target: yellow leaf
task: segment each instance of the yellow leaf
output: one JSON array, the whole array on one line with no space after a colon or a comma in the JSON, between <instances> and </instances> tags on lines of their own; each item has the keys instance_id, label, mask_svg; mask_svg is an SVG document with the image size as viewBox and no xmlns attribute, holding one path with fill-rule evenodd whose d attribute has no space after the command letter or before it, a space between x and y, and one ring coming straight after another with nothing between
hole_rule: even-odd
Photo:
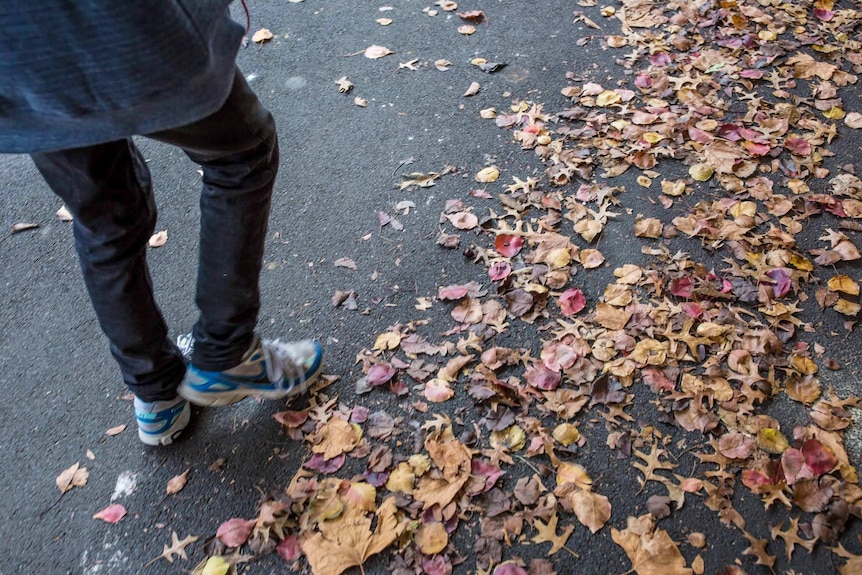
<instances>
[{"instance_id":1,"label":"yellow leaf","mask_svg":"<svg viewBox=\"0 0 862 575\"><path fill-rule=\"evenodd\" d=\"M660 134L655 132L646 132L640 137L645 141L651 144L659 143L665 137Z\"/></svg>"},{"instance_id":2,"label":"yellow leaf","mask_svg":"<svg viewBox=\"0 0 862 575\"><path fill-rule=\"evenodd\" d=\"M490 166L483 169L478 172L475 177L475 180L480 183L491 183L496 181L499 176L499 172L498 168L494 166Z\"/></svg>"},{"instance_id":3,"label":"yellow leaf","mask_svg":"<svg viewBox=\"0 0 862 575\"><path fill-rule=\"evenodd\" d=\"M605 107L621 102L622 98L618 93L612 90L605 90L599 94L596 98L596 103L598 106Z\"/></svg>"},{"instance_id":4,"label":"yellow leaf","mask_svg":"<svg viewBox=\"0 0 862 575\"><path fill-rule=\"evenodd\" d=\"M427 555L434 555L444 550L448 543L448 534L443 524L439 522L432 522L421 525L414 535L414 539L421 552Z\"/></svg>"},{"instance_id":5,"label":"yellow leaf","mask_svg":"<svg viewBox=\"0 0 862 575\"><path fill-rule=\"evenodd\" d=\"M207 560L200 574L201 575L226 575L231 567L230 563L220 556L210 556Z\"/></svg>"},{"instance_id":6,"label":"yellow leaf","mask_svg":"<svg viewBox=\"0 0 862 575\"><path fill-rule=\"evenodd\" d=\"M828 279L828 288L833 291L839 291L851 295L859 295L860 291L860 287L859 284L846 275L838 275Z\"/></svg>"},{"instance_id":7,"label":"yellow leaf","mask_svg":"<svg viewBox=\"0 0 862 575\"><path fill-rule=\"evenodd\" d=\"M764 428L758 431L757 438L757 443L758 447L771 454L777 455L781 454L789 448L789 443L785 436L778 430L771 428Z\"/></svg>"},{"instance_id":8,"label":"yellow leaf","mask_svg":"<svg viewBox=\"0 0 862 575\"><path fill-rule=\"evenodd\" d=\"M837 106L833 106L833 107L822 113L825 117L830 119L839 120L845 117L845 114L844 110Z\"/></svg>"},{"instance_id":9,"label":"yellow leaf","mask_svg":"<svg viewBox=\"0 0 862 575\"><path fill-rule=\"evenodd\" d=\"M415 475L409 463L405 462L401 462L390 474L385 485L387 490L406 494L411 494L413 490L415 479Z\"/></svg>"},{"instance_id":10,"label":"yellow leaf","mask_svg":"<svg viewBox=\"0 0 862 575\"><path fill-rule=\"evenodd\" d=\"M564 423L557 426L552 433L554 439L564 446L568 447L570 445L576 442L580 439L580 434L577 427L569 423Z\"/></svg>"},{"instance_id":11,"label":"yellow leaf","mask_svg":"<svg viewBox=\"0 0 862 575\"><path fill-rule=\"evenodd\" d=\"M703 182L708 181L712 177L714 170L710 165L702 163L692 165L689 169L689 173L693 179Z\"/></svg>"},{"instance_id":12,"label":"yellow leaf","mask_svg":"<svg viewBox=\"0 0 862 575\"><path fill-rule=\"evenodd\" d=\"M490 445L495 448L502 446L512 451L519 451L525 446L526 436L523 430L517 425L512 425L504 430L492 432L489 439Z\"/></svg>"},{"instance_id":13,"label":"yellow leaf","mask_svg":"<svg viewBox=\"0 0 862 575\"><path fill-rule=\"evenodd\" d=\"M860 310L860 304L846 300L840 297L833 308L838 312L848 316L854 316L858 314Z\"/></svg>"},{"instance_id":14,"label":"yellow leaf","mask_svg":"<svg viewBox=\"0 0 862 575\"><path fill-rule=\"evenodd\" d=\"M551 268L559 269L571 264L571 253L569 248L555 248L548 253L544 260Z\"/></svg>"},{"instance_id":15,"label":"yellow leaf","mask_svg":"<svg viewBox=\"0 0 862 575\"><path fill-rule=\"evenodd\" d=\"M393 332L386 332L379 335L376 339L373 349L383 351L396 349L399 347L401 340L401 335Z\"/></svg>"},{"instance_id":16,"label":"yellow leaf","mask_svg":"<svg viewBox=\"0 0 862 575\"><path fill-rule=\"evenodd\" d=\"M675 197L680 196L684 194L686 190L685 182L681 180L673 181L667 180L663 180L661 184L662 186L662 193L671 196Z\"/></svg>"},{"instance_id":17,"label":"yellow leaf","mask_svg":"<svg viewBox=\"0 0 862 575\"><path fill-rule=\"evenodd\" d=\"M575 463L563 462L558 466L556 479L557 485L562 485L570 483L582 489L589 489L592 484L592 480L583 466Z\"/></svg>"},{"instance_id":18,"label":"yellow leaf","mask_svg":"<svg viewBox=\"0 0 862 575\"><path fill-rule=\"evenodd\" d=\"M811 358L804 356L792 356L791 361L792 366L800 373L807 375L811 375L817 373L818 369L817 366Z\"/></svg>"}]
</instances>

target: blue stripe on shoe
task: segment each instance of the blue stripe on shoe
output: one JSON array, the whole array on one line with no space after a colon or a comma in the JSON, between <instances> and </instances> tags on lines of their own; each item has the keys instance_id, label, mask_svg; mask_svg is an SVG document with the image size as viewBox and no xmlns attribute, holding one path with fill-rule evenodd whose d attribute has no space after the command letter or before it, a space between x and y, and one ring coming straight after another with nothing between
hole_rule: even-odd
<instances>
[{"instance_id":1,"label":"blue stripe on shoe","mask_svg":"<svg viewBox=\"0 0 862 575\"><path fill-rule=\"evenodd\" d=\"M139 423L148 426L163 422L163 426L156 430L148 429L139 425L139 428L143 433L151 435L158 435L167 431L182 413L185 407L186 403L183 401L174 406L156 413L136 412L136 418Z\"/></svg>"}]
</instances>

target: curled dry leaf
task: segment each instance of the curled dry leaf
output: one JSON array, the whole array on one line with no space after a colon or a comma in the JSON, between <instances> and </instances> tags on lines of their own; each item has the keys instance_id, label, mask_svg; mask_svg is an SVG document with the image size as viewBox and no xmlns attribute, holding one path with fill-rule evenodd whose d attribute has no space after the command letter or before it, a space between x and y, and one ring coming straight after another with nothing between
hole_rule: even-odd
<instances>
[{"instance_id":1,"label":"curled dry leaf","mask_svg":"<svg viewBox=\"0 0 862 575\"><path fill-rule=\"evenodd\" d=\"M126 428L126 424L123 424L110 428L104 433L109 436L115 436L123 432Z\"/></svg>"},{"instance_id":2,"label":"curled dry leaf","mask_svg":"<svg viewBox=\"0 0 862 575\"><path fill-rule=\"evenodd\" d=\"M269 29L263 28L255 32L252 37L252 41L256 43L264 43L270 40L274 37L272 32Z\"/></svg>"},{"instance_id":3,"label":"curled dry leaf","mask_svg":"<svg viewBox=\"0 0 862 575\"><path fill-rule=\"evenodd\" d=\"M465 35L471 35L475 33L476 29L474 26L470 25L461 25L463 26L459 26L457 30L460 34Z\"/></svg>"},{"instance_id":4,"label":"curled dry leaf","mask_svg":"<svg viewBox=\"0 0 862 575\"><path fill-rule=\"evenodd\" d=\"M19 233L23 231L35 229L39 227L39 224L35 223L17 223L12 225L11 229L11 233L14 234Z\"/></svg>"},{"instance_id":5,"label":"curled dry leaf","mask_svg":"<svg viewBox=\"0 0 862 575\"><path fill-rule=\"evenodd\" d=\"M452 66L452 62L445 59L438 59L434 61L434 65L437 70L444 71L448 70Z\"/></svg>"},{"instance_id":6,"label":"curled dry leaf","mask_svg":"<svg viewBox=\"0 0 862 575\"><path fill-rule=\"evenodd\" d=\"M148 244L151 248L156 248L161 247L165 245L168 239L168 234L166 230L161 231L157 232L150 237Z\"/></svg>"},{"instance_id":7,"label":"curled dry leaf","mask_svg":"<svg viewBox=\"0 0 862 575\"><path fill-rule=\"evenodd\" d=\"M391 24L393 20L389 18L380 18L375 20L377 23L383 26L387 26Z\"/></svg>"},{"instance_id":8,"label":"curled dry leaf","mask_svg":"<svg viewBox=\"0 0 862 575\"><path fill-rule=\"evenodd\" d=\"M73 221L73 217L66 206L62 206L61 208L57 210L56 215L57 219L61 221L68 222Z\"/></svg>"},{"instance_id":9,"label":"curled dry leaf","mask_svg":"<svg viewBox=\"0 0 862 575\"><path fill-rule=\"evenodd\" d=\"M480 84L477 82L472 82L468 88L462 96L468 97L476 95L480 89Z\"/></svg>"},{"instance_id":10,"label":"curled dry leaf","mask_svg":"<svg viewBox=\"0 0 862 575\"><path fill-rule=\"evenodd\" d=\"M478 224L478 219L476 215L471 212L465 211L447 215L445 216L452 224L455 228L463 230L469 230L475 228Z\"/></svg>"},{"instance_id":11,"label":"curled dry leaf","mask_svg":"<svg viewBox=\"0 0 862 575\"><path fill-rule=\"evenodd\" d=\"M359 107L366 107L367 105L367 100L358 96L354 98L354 104Z\"/></svg>"},{"instance_id":12,"label":"curled dry leaf","mask_svg":"<svg viewBox=\"0 0 862 575\"><path fill-rule=\"evenodd\" d=\"M61 493L65 493L75 487L83 487L86 483L89 475L86 467L81 467L79 463L77 463L62 472L56 479L56 484Z\"/></svg>"},{"instance_id":13,"label":"curled dry leaf","mask_svg":"<svg viewBox=\"0 0 862 575\"><path fill-rule=\"evenodd\" d=\"M372 45L367 48L364 52L364 57L371 59L378 59L394 53L394 52L383 46L376 45Z\"/></svg>"},{"instance_id":14,"label":"curled dry leaf","mask_svg":"<svg viewBox=\"0 0 862 575\"><path fill-rule=\"evenodd\" d=\"M182 490L185 486L187 482L188 477L190 470L188 469L182 473L173 477L168 482L166 488L166 494L171 495L175 494Z\"/></svg>"},{"instance_id":15,"label":"curled dry leaf","mask_svg":"<svg viewBox=\"0 0 862 575\"><path fill-rule=\"evenodd\" d=\"M355 85L344 76L335 81L335 83L338 87L338 92L345 93L351 90Z\"/></svg>"}]
</instances>

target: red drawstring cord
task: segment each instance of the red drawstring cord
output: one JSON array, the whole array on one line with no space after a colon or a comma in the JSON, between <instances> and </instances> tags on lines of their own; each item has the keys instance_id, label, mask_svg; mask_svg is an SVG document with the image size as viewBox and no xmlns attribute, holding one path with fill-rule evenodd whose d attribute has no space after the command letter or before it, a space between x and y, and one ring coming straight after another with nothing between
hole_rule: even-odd
<instances>
[{"instance_id":1,"label":"red drawstring cord","mask_svg":"<svg viewBox=\"0 0 862 575\"><path fill-rule=\"evenodd\" d=\"M250 17L250 13L248 8L246 4L246 0L241 0L242 5L246 15L246 27L245 32L247 36L250 31L250 23L251 25Z\"/></svg>"}]
</instances>

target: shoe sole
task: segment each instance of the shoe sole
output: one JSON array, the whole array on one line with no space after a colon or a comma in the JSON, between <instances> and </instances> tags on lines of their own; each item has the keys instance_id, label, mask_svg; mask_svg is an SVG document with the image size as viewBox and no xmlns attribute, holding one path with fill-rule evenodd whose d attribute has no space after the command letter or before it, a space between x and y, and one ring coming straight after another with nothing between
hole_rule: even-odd
<instances>
[{"instance_id":1,"label":"shoe sole","mask_svg":"<svg viewBox=\"0 0 862 575\"><path fill-rule=\"evenodd\" d=\"M178 419L173 425L180 427L171 433L157 436L144 433L139 427L138 434L140 441L146 445L155 447L171 445L182 433L185 429L190 421L191 408L187 404L187 408L182 411Z\"/></svg>"},{"instance_id":2,"label":"shoe sole","mask_svg":"<svg viewBox=\"0 0 862 575\"><path fill-rule=\"evenodd\" d=\"M202 392L195 389L183 381L178 389L178 394L188 401L196 405L206 407L213 407L231 405L249 397L253 397L270 400L289 399L302 395L315 381L321 374L323 365L321 360L316 370L307 377L304 384L295 386L290 390L261 390L248 387L238 388L232 391L212 392Z\"/></svg>"}]
</instances>

